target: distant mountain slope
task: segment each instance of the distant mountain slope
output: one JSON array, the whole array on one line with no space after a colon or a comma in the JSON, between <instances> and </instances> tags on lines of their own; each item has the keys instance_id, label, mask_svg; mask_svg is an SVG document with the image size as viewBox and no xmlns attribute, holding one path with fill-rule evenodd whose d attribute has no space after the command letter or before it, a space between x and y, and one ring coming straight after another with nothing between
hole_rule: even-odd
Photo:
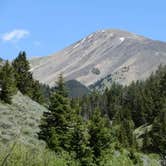
<instances>
[{"instance_id":1,"label":"distant mountain slope","mask_svg":"<svg viewBox=\"0 0 166 166\"><path fill-rule=\"evenodd\" d=\"M69 96L73 98L80 97L81 97L90 93L90 90L85 86L79 82L75 80L70 80L65 83L65 84L69 92Z\"/></svg>"},{"instance_id":2,"label":"distant mountain slope","mask_svg":"<svg viewBox=\"0 0 166 166\"><path fill-rule=\"evenodd\" d=\"M40 121L41 116L43 112L48 110L44 107L33 101L28 97L24 96L19 92L13 98L13 104L11 105L5 104L1 102L0 103L0 143L2 144L6 144L11 141L14 141L15 139L24 144L37 146L36 145L41 143L42 142L37 139L37 133L39 130L38 126Z\"/></svg>"},{"instance_id":3,"label":"distant mountain slope","mask_svg":"<svg viewBox=\"0 0 166 166\"><path fill-rule=\"evenodd\" d=\"M93 84L92 84L88 87L92 90L96 90L103 91L107 88L109 89L111 86L113 82L113 79L111 74L109 75L108 75L105 77L97 81Z\"/></svg>"},{"instance_id":4,"label":"distant mountain slope","mask_svg":"<svg viewBox=\"0 0 166 166\"><path fill-rule=\"evenodd\" d=\"M103 30L94 33L77 42L61 51L50 56L42 57L38 58L34 58L30 60L31 66L31 70L33 73L35 78L43 83L53 85L59 74L63 73L66 79L66 80L70 80L75 79L79 81L85 85L90 85L103 78L111 74L113 79L118 82L122 84L129 84L133 80L144 79L148 77L152 71L156 70L160 63L166 64L166 42L155 41L135 34L124 31L118 30Z\"/></svg>"}]
</instances>

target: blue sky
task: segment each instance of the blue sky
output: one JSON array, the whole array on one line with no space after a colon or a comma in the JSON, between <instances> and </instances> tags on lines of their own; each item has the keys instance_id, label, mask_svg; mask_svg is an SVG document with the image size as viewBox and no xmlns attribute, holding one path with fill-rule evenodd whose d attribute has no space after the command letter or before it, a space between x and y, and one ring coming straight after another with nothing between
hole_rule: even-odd
<instances>
[{"instance_id":1,"label":"blue sky","mask_svg":"<svg viewBox=\"0 0 166 166\"><path fill-rule=\"evenodd\" d=\"M166 41L166 12L165 8L166 4L166 0L0 0L0 57L7 59L12 59L17 56L19 51L24 50L26 51L28 56L42 56L54 53L73 43L91 33L98 30L112 28L122 29L146 36L158 40Z\"/></svg>"}]
</instances>

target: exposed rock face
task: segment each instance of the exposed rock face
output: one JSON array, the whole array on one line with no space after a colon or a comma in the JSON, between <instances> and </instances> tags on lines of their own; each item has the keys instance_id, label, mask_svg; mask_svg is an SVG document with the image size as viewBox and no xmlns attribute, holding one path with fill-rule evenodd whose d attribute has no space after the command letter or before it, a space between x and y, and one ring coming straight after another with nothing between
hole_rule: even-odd
<instances>
[{"instance_id":1,"label":"exposed rock face","mask_svg":"<svg viewBox=\"0 0 166 166\"><path fill-rule=\"evenodd\" d=\"M166 64L166 43L149 39L135 34L124 31L118 30L102 30L94 33L68 47L61 51L50 56L35 58L30 61L32 69L31 70L33 73L35 78L43 83L54 85L55 81L60 73L63 73L66 79L66 80L70 80L75 79L88 86L105 77L110 74L112 75L112 79L123 84L129 84L133 80L137 80L144 79L149 76L151 72L155 70L161 64ZM93 71L97 68L97 74Z\"/></svg>"}]
</instances>

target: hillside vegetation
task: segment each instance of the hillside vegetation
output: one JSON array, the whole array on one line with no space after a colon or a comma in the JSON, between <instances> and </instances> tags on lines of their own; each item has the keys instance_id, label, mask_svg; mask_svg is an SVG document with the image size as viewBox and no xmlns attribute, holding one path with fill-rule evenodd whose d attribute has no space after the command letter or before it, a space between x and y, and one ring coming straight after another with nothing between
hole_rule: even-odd
<instances>
[{"instance_id":1,"label":"hillside vegetation","mask_svg":"<svg viewBox=\"0 0 166 166\"><path fill-rule=\"evenodd\" d=\"M34 146L41 143L40 142L37 137L37 132L39 132L39 125L41 116L44 111L47 111L47 109L41 105L27 97L28 96L23 96L19 91L17 94L12 97L12 104L5 104L4 102L0 102L0 144L5 144L5 145L9 144L14 140L18 141L18 143L21 143Z\"/></svg>"},{"instance_id":2,"label":"hillside vegetation","mask_svg":"<svg viewBox=\"0 0 166 166\"><path fill-rule=\"evenodd\" d=\"M0 68L0 83L1 87L0 92L0 147L0 165L10 166L14 165L19 166L40 166L44 165L53 166L57 166L61 165L68 166L116 166L120 165L129 166L137 165L142 166L156 166L164 164L166 141L166 86L166 66L160 66L157 71L153 74L145 81L139 81L131 83L128 87L113 83L110 89L107 89L102 93L95 91L83 97L70 99L62 74L60 74L57 82L57 86L47 90L49 95L43 95L43 89L39 82L33 79L31 72L29 70L29 64L26 58L25 52L21 52L17 58L12 63L12 65L7 62ZM41 106L41 103L47 107ZM6 74L9 73L10 77Z\"/></svg>"},{"instance_id":3,"label":"hillside vegetation","mask_svg":"<svg viewBox=\"0 0 166 166\"><path fill-rule=\"evenodd\" d=\"M0 146L0 164L2 164L6 166L81 166L79 162L79 161L74 160L68 153L55 154L54 152L39 146L37 146L34 148L27 146L19 144L16 144L11 152L12 146L6 147ZM130 159L130 152L129 152L125 150L117 151L113 149L112 148L111 153L109 152L103 156L102 156L101 160L99 164L101 166L135 166L134 162ZM136 164L139 166L156 166L160 165L159 158L159 157L155 155L151 155L147 156L140 153L135 153L136 157L140 159L138 163Z\"/></svg>"},{"instance_id":4,"label":"hillside vegetation","mask_svg":"<svg viewBox=\"0 0 166 166\"><path fill-rule=\"evenodd\" d=\"M115 83L113 83L110 89L106 89L103 94L96 92L93 93L89 96L82 99L82 114L88 118L93 114L93 110L96 106L100 108L102 113L110 119L113 127L122 146L127 147L135 146L142 151L146 153L157 153L164 157L166 154L166 118L166 66L160 66L156 72L152 74L146 81L139 81L131 83L129 86L124 87ZM119 130L119 133L116 132Z\"/></svg>"}]
</instances>

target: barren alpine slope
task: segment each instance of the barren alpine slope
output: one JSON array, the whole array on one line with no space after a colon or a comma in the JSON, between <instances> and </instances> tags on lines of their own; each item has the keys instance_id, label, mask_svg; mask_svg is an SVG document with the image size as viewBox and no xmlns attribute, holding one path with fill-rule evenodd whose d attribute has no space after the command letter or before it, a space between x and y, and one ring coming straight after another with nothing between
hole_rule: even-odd
<instances>
[{"instance_id":1,"label":"barren alpine slope","mask_svg":"<svg viewBox=\"0 0 166 166\"><path fill-rule=\"evenodd\" d=\"M166 43L164 42L156 41L131 33L125 31L117 30L103 30L94 33L79 41L59 52L49 56L44 57L34 58L30 60L31 66L31 70L33 73L35 78L43 83L54 85L55 81L60 73L63 73L66 80L70 80L75 79L88 86L105 77L108 75L111 75L113 80L121 83L122 84L129 84L133 80L138 80L147 78L160 64L166 64Z\"/></svg>"}]
</instances>

